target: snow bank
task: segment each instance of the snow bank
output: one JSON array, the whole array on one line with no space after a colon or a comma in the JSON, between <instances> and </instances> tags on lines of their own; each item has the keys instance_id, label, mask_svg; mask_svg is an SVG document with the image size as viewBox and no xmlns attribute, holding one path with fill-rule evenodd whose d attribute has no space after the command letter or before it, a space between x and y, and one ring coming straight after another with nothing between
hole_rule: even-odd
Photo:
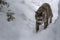
<instances>
[{"instance_id":1,"label":"snow bank","mask_svg":"<svg viewBox=\"0 0 60 40\"><path fill-rule=\"evenodd\" d=\"M49 3L51 6L53 14L53 22L51 23L54 23L58 16L58 4L59 0L52 0L54 1L50 0L37 0L39 1L35 0L16 0L18 1L14 0L10 2L15 3L14 5L17 5L15 4L20 5L18 4L22 5L19 3L23 3L23 4L27 6L25 7L29 6L28 7L34 11L35 11L44 3ZM34 13L27 14L29 11L26 13L25 14L28 18L33 19L33 16L36 14ZM8 0L8 1L9 1L10 0ZM18 6L18 8L19 8L19 7Z\"/></svg>"}]
</instances>

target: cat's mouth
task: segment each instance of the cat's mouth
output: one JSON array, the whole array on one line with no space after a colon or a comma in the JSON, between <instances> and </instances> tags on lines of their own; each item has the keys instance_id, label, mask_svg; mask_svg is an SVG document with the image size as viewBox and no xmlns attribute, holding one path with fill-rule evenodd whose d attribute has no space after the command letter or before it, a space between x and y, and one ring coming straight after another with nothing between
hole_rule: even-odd
<instances>
[{"instance_id":1,"label":"cat's mouth","mask_svg":"<svg viewBox=\"0 0 60 40\"><path fill-rule=\"evenodd\" d=\"M39 23L43 24L43 21L36 21Z\"/></svg>"}]
</instances>

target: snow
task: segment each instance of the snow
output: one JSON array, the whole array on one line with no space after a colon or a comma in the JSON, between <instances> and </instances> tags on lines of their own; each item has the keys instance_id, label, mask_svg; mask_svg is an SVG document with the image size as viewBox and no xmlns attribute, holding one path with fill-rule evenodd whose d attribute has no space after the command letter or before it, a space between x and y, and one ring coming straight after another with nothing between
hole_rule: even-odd
<instances>
[{"instance_id":1,"label":"snow","mask_svg":"<svg viewBox=\"0 0 60 40\"><path fill-rule=\"evenodd\" d=\"M60 37L59 32L60 34L59 29L60 27L58 25L60 24L58 24L60 19L58 20L57 21L54 25L54 23L58 16L58 1L60 0L52 0L54 1L50 0L45 0L47 1L43 0L38 0L40 1L34 0L7 0L8 4L9 2L10 7L7 9L4 9L4 11L0 12L0 40L59 40ZM47 29L42 31L39 31L37 34L35 31L35 19L34 14L35 16L35 11L44 3L46 2L49 3L51 6L53 13L54 17L53 18L53 23L49 25ZM6 13L8 9L12 10L13 13L14 11L15 15L14 14L15 19L13 21L9 22L8 23ZM6 12L5 13L5 11L6 11ZM57 26L58 26L58 27L57 28Z\"/></svg>"}]
</instances>

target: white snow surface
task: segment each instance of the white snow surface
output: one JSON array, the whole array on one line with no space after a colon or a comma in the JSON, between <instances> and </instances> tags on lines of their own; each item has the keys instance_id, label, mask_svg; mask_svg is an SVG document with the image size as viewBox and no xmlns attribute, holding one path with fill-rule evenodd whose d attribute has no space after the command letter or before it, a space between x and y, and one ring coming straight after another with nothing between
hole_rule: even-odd
<instances>
[{"instance_id":1,"label":"white snow surface","mask_svg":"<svg viewBox=\"0 0 60 40\"><path fill-rule=\"evenodd\" d=\"M59 34L60 32L57 30L59 30L59 26L56 30L57 25L56 27L56 24L60 25L58 23L54 24L54 23L58 16L58 1L60 0L6 0L9 4L10 6L7 10L7 8L3 10L5 11L1 12L0 13L0 40L60 40L60 35ZM53 14L53 21L48 27L46 30L40 31L37 33L35 31L35 11L44 3L49 3L51 6ZM11 11L15 13L14 17L16 18L12 21L10 22L8 22L7 19L6 13L8 9L9 9L13 10ZM56 21L59 22L59 21L60 20Z\"/></svg>"}]
</instances>

